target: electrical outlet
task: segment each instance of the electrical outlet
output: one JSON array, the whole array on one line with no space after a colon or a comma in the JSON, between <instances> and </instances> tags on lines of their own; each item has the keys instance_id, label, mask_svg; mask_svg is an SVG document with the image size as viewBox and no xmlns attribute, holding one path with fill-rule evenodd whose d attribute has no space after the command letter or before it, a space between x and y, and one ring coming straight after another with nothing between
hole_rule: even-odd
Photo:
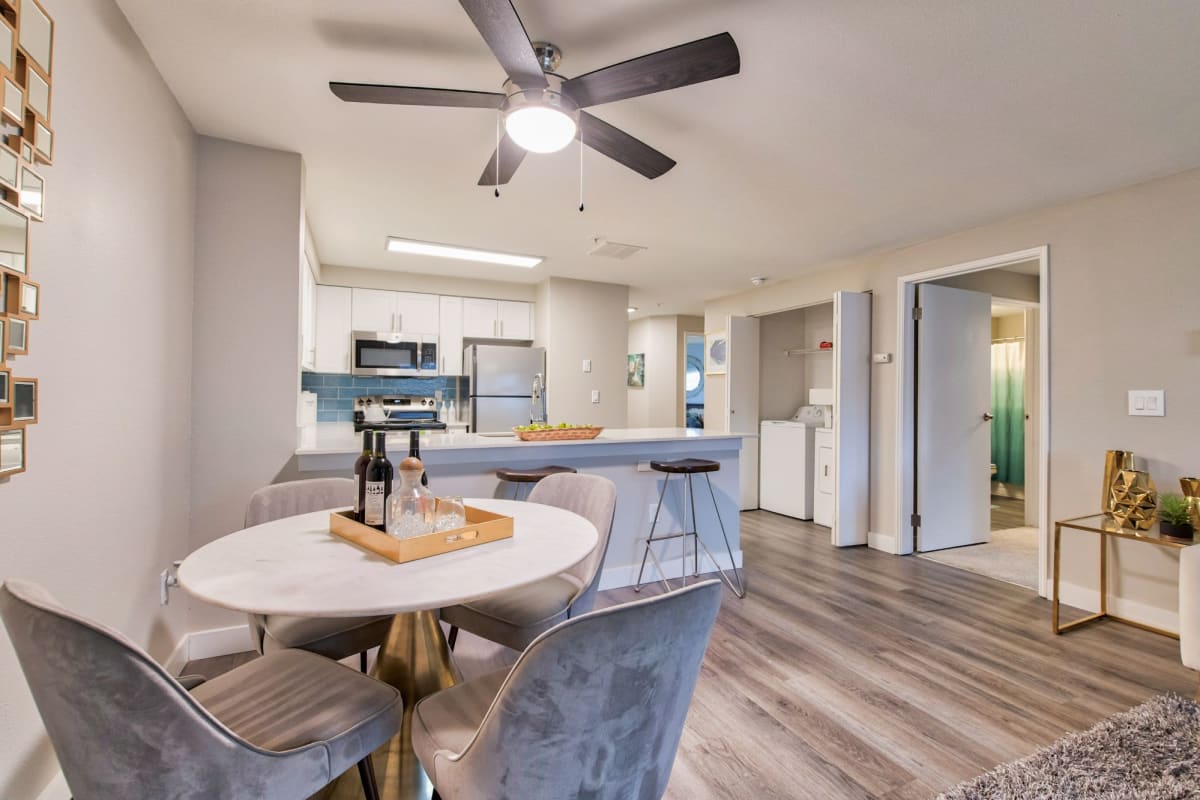
<instances>
[{"instance_id":1,"label":"electrical outlet","mask_svg":"<svg viewBox=\"0 0 1200 800\"><path fill-rule=\"evenodd\" d=\"M878 364L890 364L892 361L892 353L880 353L873 355L873 363Z\"/></svg>"},{"instance_id":2,"label":"electrical outlet","mask_svg":"<svg viewBox=\"0 0 1200 800\"><path fill-rule=\"evenodd\" d=\"M600 403L600 390L591 390L591 401L594 405Z\"/></svg>"},{"instance_id":3,"label":"electrical outlet","mask_svg":"<svg viewBox=\"0 0 1200 800\"><path fill-rule=\"evenodd\" d=\"M592 359L584 359L582 362L582 372L586 373L590 373L592 370Z\"/></svg>"}]
</instances>

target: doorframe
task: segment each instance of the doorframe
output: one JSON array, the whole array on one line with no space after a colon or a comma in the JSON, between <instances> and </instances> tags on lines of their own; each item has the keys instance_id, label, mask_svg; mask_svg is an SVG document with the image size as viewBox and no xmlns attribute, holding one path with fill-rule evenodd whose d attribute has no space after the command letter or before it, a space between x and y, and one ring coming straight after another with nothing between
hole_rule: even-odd
<instances>
[{"instance_id":1,"label":"doorframe","mask_svg":"<svg viewBox=\"0 0 1200 800\"><path fill-rule=\"evenodd\" d=\"M937 279L983 271L1034 260L1039 262L1039 292L1038 317L1039 343L1038 451L1039 523L1038 566L1038 594L1044 597L1048 596L1047 581L1050 553L1049 457L1051 424L1050 411L1050 280L1049 245L1031 248L900 276L897 281L897 364L896 419L897 443L894 470L894 487L897 499L896 531L894 552L899 555L913 554L915 547L913 531L910 521L913 510L914 412L914 349L915 327L908 306L917 285Z\"/></svg>"}]
</instances>

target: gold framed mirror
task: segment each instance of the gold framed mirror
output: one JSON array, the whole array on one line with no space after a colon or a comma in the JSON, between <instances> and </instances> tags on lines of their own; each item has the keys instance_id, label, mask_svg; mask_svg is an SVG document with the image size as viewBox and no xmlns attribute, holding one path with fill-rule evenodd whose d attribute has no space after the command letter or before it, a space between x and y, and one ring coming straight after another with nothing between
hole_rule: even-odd
<instances>
[{"instance_id":1,"label":"gold framed mirror","mask_svg":"<svg viewBox=\"0 0 1200 800\"><path fill-rule=\"evenodd\" d=\"M27 61L25 86L26 94L26 106L34 111L39 119L50 120L51 92L49 81L43 76L32 62Z\"/></svg>"},{"instance_id":2,"label":"gold framed mirror","mask_svg":"<svg viewBox=\"0 0 1200 800\"><path fill-rule=\"evenodd\" d=\"M19 206L29 212L32 217L39 221L43 220L45 180L27 166L21 165L21 172L19 194Z\"/></svg>"},{"instance_id":3,"label":"gold framed mirror","mask_svg":"<svg viewBox=\"0 0 1200 800\"><path fill-rule=\"evenodd\" d=\"M11 406L12 402L11 387L11 373L8 369L0 368L0 406Z\"/></svg>"},{"instance_id":4,"label":"gold framed mirror","mask_svg":"<svg viewBox=\"0 0 1200 800\"><path fill-rule=\"evenodd\" d=\"M19 158L17 153L5 145L0 144L0 185L16 192L19 188Z\"/></svg>"},{"instance_id":5,"label":"gold framed mirror","mask_svg":"<svg viewBox=\"0 0 1200 800\"><path fill-rule=\"evenodd\" d=\"M10 317L8 322L6 354L11 355L23 355L28 353L28 321L20 318Z\"/></svg>"},{"instance_id":6,"label":"gold framed mirror","mask_svg":"<svg viewBox=\"0 0 1200 800\"><path fill-rule=\"evenodd\" d=\"M39 66L46 75L52 75L53 21L37 0L22 0L18 22L18 45L28 58Z\"/></svg>"},{"instance_id":7,"label":"gold framed mirror","mask_svg":"<svg viewBox=\"0 0 1200 800\"><path fill-rule=\"evenodd\" d=\"M5 270L23 275L27 273L27 261L29 234L29 218L7 204L0 203L0 270Z\"/></svg>"},{"instance_id":8,"label":"gold framed mirror","mask_svg":"<svg viewBox=\"0 0 1200 800\"><path fill-rule=\"evenodd\" d=\"M0 314L0 364L2 364L8 352L7 347L8 318Z\"/></svg>"},{"instance_id":9,"label":"gold framed mirror","mask_svg":"<svg viewBox=\"0 0 1200 800\"><path fill-rule=\"evenodd\" d=\"M40 288L39 284L26 280L22 280L20 286L20 292L18 304L18 314L23 317L29 319L37 319L39 316L39 304Z\"/></svg>"},{"instance_id":10,"label":"gold framed mirror","mask_svg":"<svg viewBox=\"0 0 1200 800\"><path fill-rule=\"evenodd\" d=\"M0 15L0 66L6 73L14 73L16 69L16 32L11 23L5 18Z\"/></svg>"},{"instance_id":11,"label":"gold framed mirror","mask_svg":"<svg viewBox=\"0 0 1200 800\"><path fill-rule=\"evenodd\" d=\"M24 125L24 93L20 86L11 78L6 76L4 79L2 101L0 105L0 112L11 121L18 125Z\"/></svg>"},{"instance_id":12,"label":"gold framed mirror","mask_svg":"<svg viewBox=\"0 0 1200 800\"><path fill-rule=\"evenodd\" d=\"M46 164L53 163L53 132L48 126L39 120L34 120L34 133L32 145L35 158L31 160Z\"/></svg>"},{"instance_id":13,"label":"gold framed mirror","mask_svg":"<svg viewBox=\"0 0 1200 800\"><path fill-rule=\"evenodd\" d=\"M25 428L13 428L6 430L0 430L0 478L25 471Z\"/></svg>"},{"instance_id":14,"label":"gold framed mirror","mask_svg":"<svg viewBox=\"0 0 1200 800\"><path fill-rule=\"evenodd\" d=\"M21 158L28 163L32 163L34 160L34 153L32 145L29 141L23 139L20 140L21 154Z\"/></svg>"},{"instance_id":15,"label":"gold framed mirror","mask_svg":"<svg viewBox=\"0 0 1200 800\"><path fill-rule=\"evenodd\" d=\"M12 390L13 417L14 423L31 423L36 424L38 416L37 411L38 400L37 393L37 379L13 377L11 380Z\"/></svg>"}]
</instances>

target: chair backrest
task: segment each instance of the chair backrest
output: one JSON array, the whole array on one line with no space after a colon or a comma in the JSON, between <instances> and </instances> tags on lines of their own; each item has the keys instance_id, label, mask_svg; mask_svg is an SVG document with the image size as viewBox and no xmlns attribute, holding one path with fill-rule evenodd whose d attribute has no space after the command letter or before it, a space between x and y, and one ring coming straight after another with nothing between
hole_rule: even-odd
<instances>
[{"instance_id":1,"label":"chair backrest","mask_svg":"<svg viewBox=\"0 0 1200 800\"><path fill-rule=\"evenodd\" d=\"M287 758L251 746L218 721L152 658L120 634L63 609L42 587L25 581L10 580L0 585L0 614L75 800L147 797L198 798L281 797L285 782L301 795L328 756L317 746ZM308 773L304 782L292 781L279 766Z\"/></svg>"},{"instance_id":2,"label":"chair backrest","mask_svg":"<svg viewBox=\"0 0 1200 800\"><path fill-rule=\"evenodd\" d=\"M529 495L527 501L553 506L574 512L588 519L597 529L599 536L597 547L589 557L567 572L580 581L583 589L573 602L570 611L570 616L575 616L592 610L601 572L607 552L616 506L616 487L612 481L601 476L585 474L561 473L548 476L539 481Z\"/></svg>"},{"instance_id":3,"label":"chair backrest","mask_svg":"<svg viewBox=\"0 0 1200 800\"><path fill-rule=\"evenodd\" d=\"M659 596L597 611L561 623L535 640L517 661L460 761L445 772L448 791L443 790L443 770L438 766L439 790L446 796L496 796L500 786L505 797L545 797L614 800L660 798L665 791L696 682L722 596L720 582L710 580Z\"/></svg>"},{"instance_id":4,"label":"chair backrest","mask_svg":"<svg viewBox=\"0 0 1200 800\"><path fill-rule=\"evenodd\" d=\"M245 516L245 528L282 518L315 511L354 506L355 481L348 478L316 478L269 485L255 491L248 504Z\"/></svg>"}]
</instances>

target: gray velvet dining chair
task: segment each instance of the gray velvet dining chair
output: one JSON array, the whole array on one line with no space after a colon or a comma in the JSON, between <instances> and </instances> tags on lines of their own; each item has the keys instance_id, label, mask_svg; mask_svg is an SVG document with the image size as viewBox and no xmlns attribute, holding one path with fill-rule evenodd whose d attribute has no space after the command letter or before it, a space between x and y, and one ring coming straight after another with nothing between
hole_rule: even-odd
<instances>
[{"instance_id":1,"label":"gray velvet dining chair","mask_svg":"<svg viewBox=\"0 0 1200 800\"><path fill-rule=\"evenodd\" d=\"M585 474L560 473L549 475L538 482L527 498L527 502L544 504L574 512L589 520L596 527L599 537L597 546L590 556L569 570L521 588L489 596L470 603L446 608L441 611L441 619L451 625L450 645L453 649L459 628L518 651L524 649L540 634L564 620L590 611L593 607L613 523L616 503L616 487L612 481L601 476Z\"/></svg>"},{"instance_id":2,"label":"gray velvet dining chair","mask_svg":"<svg viewBox=\"0 0 1200 800\"><path fill-rule=\"evenodd\" d=\"M389 631L393 617L389 615L351 618L311 618L281 615L249 614L249 619L254 646L260 654L289 648L307 650L338 661L358 653L362 672L366 672L366 651L383 643ZM259 489L251 497L245 515L245 526L250 527L286 517L327 509L353 507L355 482L347 478L318 478L274 484Z\"/></svg>"},{"instance_id":3,"label":"gray velvet dining chair","mask_svg":"<svg viewBox=\"0 0 1200 800\"><path fill-rule=\"evenodd\" d=\"M176 800L232 800L242 798L292 800L316 793L357 762L367 800L379 798L369 754L398 733L403 717L402 699L394 688L320 656L293 649L262 656L215 679L187 678L176 680L143 651L120 634L63 609L43 588L25 581L9 580L0 586L0 613L74 799L169 798Z\"/></svg>"},{"instance_id":4,"label":"gray velvet dining chair","mask_svg":"<svg viewBox=\"0 0 1200 800\"><path fill-rule=\"evenodd\" d=\"M563 622L536 639L511 668L434 693L416 704L412 718L413 747L439 795L446 800L522 800L526 798L579 798L587 800L655 800L665 792L699 671L722 598L721 583L711 579L667 594L593 612Z\"/></svg>"}]
</instances>

